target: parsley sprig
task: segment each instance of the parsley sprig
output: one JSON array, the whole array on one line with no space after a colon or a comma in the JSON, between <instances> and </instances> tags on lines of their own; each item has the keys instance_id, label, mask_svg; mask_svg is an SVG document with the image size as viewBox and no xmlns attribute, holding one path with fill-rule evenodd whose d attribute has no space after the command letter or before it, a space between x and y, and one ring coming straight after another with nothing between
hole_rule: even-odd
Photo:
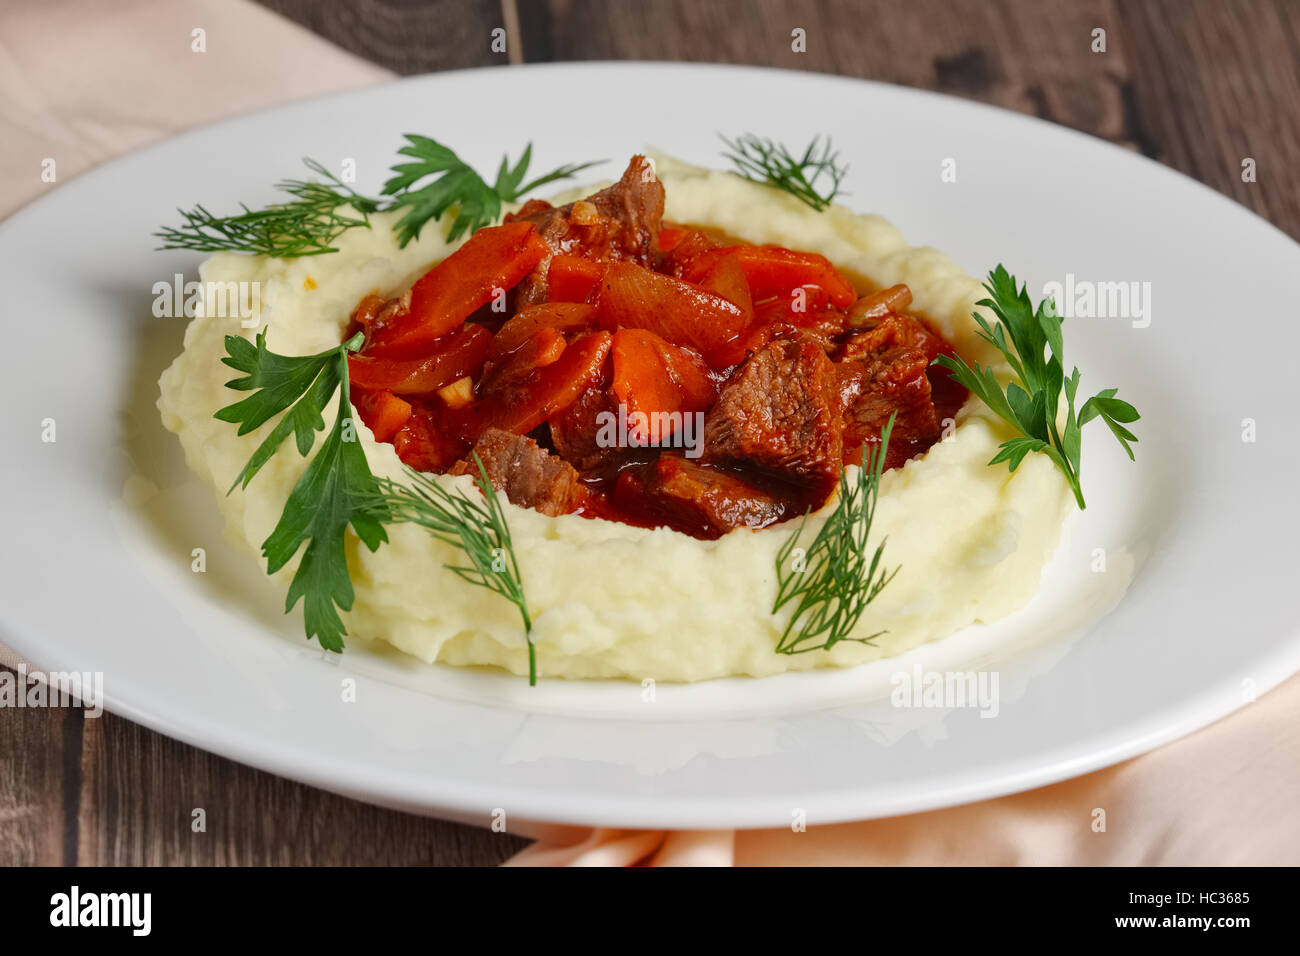
<instances>
[{"instance_id":1,"label":"parsley sprig","mask_svg":"<svg viewBox=\"0 0 1300 956\"><path fill-rule=\"evenodd\" d=\"M286 258L320 255L338 251L335 242L346 230L370 226L369 216L377 211L406 210L394 226L402 248L419 235L425 224L455 206L456 214L447 237L449 242L497 220L503 202L512 202L542 185L571 177L597 163L565 164L524 184L524 179L531 161L531 142L513 167L504 156L494 185L490 186L449 148L428 137L408 134L400 154L416 160L391 167L394 174L382 188L384 198L376 199L358 194L313 158L302 161L320 180L284 180L275 187L291 198L256 211L241 203L241 212L231 216L217 216L201 205L178 211L184 223L159 229L154 235L162 241L159 249L187 249L199 251L226 251Z\"/></svg>"},{"instance_id":2,"label":"parsley sprig","mask_svg":"<svg viewBox=\"0 0 1300 956\"><path fill-rule=\"evenodd\" d=\"M886 571L882 566L885 539L868 557L867 544L873 522L880 480L895 419L893 413L882 432L880 442L862 448L862 465L851 482L846 468L841 474L840 489L836 505L807 548L800 568L791 560L806 525L807 515L778 552L775 563L779 583L773 613L793 602L795 607L776 646L777 653L793 654L830 649L843 640L870 643L884 631L861 637L849 637L865 610L900 570Z\"/></svg>"},{"instance_id":3,"label":"parsley sprig","mask_svg":"<svg viewBox=\"0 0 1300 956\"><path fill-rule=\"evenodd\" d=\"M494 186L489 184L448 147L423 135L406 134L407 145L397 152L415 161L392 166L394 176L385 183L382 192L394 198L388 208L407 210L395 226L402 247L418 236L425 223L440 216L455 204L457 211L447 238L452 241L496 220L503 202L512 202L544 184L571 177L601 161L564 165L524 184L523 180L531 161L531 143L526 147L517 163L511 167L507 156L503 156ZM427 180L423 186L415 187L421 180Z\"/></svg>"},{"instance_id":4,"label":"parsley sprig","mask_svg":"<svg viewBox=\"0 0 1300 956\"><path fill-rule=\"evenodd\" d=\"M263 329L253 344L239 336L227 335L225 364L246 374L225 384L230 388L254 394L215 413L216 419L239 424L238 434L249 433L282 412L288 411L251 457L229 490L246 486L292 432L300 456L311 452L316 433L325 427L323 412L333 394L338 393L337 415L333 427L290 494L277 525L261 547L271 575L283 567L306 541L307 546L286 597L286 613L303 597L306 635L315 636L326 650L342 651L344 627L336 609L350 610L355 599L343 544L348 525L372 552L387 540L382 514L358 504L377 493L377 486L356 436L350 406L347 354L361 345L361 333L340 346L311 356L291 357L270 352Z\"/></svg>"},{"instance_id":5,"label":"parsley sprig","mask_svg":"<svg viewBox=\"0 0 1300 956\"><path fill-rule=\"evenodd\" d=\"M1021 434L1002 443L990 465L1006 462L1013 473L1030 452L1042 452L1050 457L1067 479L1080 509L1086 508L1080 482L1081 428L1094 418L1103 419L1132 461L1135 457L1131 444L1139 439L1124 426L1141 418L1134 406L1116 397L1117 389L1108 387L1087 400L1075 411L1080 375L1076 366L1068 378L1064 374L1062 319L1052 299L1043 299L1035 310L1023 285L1019 285L1000 263L984 283L990 297L978 302L992 311L998 323L993 325L977 312L974 316L980 327L980 336L1003 354L1014 376L1004 390L990 367L968 364L958 356L939 355L934 362L952 371L954 377ZM1058 427L1062 392L1066 403L1064 427Z\"/></svg>"},{"instance_id":6,"label":"parsley sprig","mask_svg":"<svg viewBox=\"0 0 1300 956\"><path fill-rule=\"evenodd\" d=\"M751 181L766 184L789 193L816 211L825 211L840 193L840 186L848 167L838 162L838 152L833 149L830 138L814 137L801 155L795 156L785 145L747 132L733 140L720 136L729 149L723 155L732 162L741 176Z\"/></svg>"},{"instance_id":7,"label":"parsley sprig","mask_svg":"<svg viewBox=\"0 0 1300 956\"><path fill-rule=\"evenodd\" d=\"M519 609L528 643L531 685L536 683L536 659L521 573L501 502L476 454L482 502L446 490L426 475L407 469L410 486L372 475L358 439L351 413L347 355L361 346L362 332L336 348L308 356L283 356L267 349L265 329L251 342L234 334L225 338L227 356L221 361L245 374L226 383L228 388L253 394L214 413L217 419L239 425L238 435L249 433L283 412L283 416L254 452L229 490L246 486L292 434L300 456L308 456L324 423L323 413L335 392L339 393L335 423L290 494L277 525L261 547L273 574L308 544L286 595L286 614L303 598L305 632L327 650L342 651L345 631L338 610L350 610L355 600L345 552L345 533L349 525L372 552L388 539L385 525L411 522L465 553L469 564L447 566L458 578L500 594Z\"/></svg>"}]
</instances>

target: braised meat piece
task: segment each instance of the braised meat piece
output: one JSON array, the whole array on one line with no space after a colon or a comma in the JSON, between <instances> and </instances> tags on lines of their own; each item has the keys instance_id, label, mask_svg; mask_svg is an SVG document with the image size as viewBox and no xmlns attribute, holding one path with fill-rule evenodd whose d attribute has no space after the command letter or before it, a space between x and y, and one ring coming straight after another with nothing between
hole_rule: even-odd
<instances>
[{"instance_id":1,"label":"braised meat piece","mask_svg":"<svg viewBox=\"0 0 1300 956\"><path fill-rule=\"evenodd\" d=\"M529 221L535 224L549 251L518 287L519 305L529 305L544 301L547 295L547 276L552 257L557 254L576 254L592 259L629 261L642 265L652 264L658 253L658 235L662 225L665 192L648 160L643 155L633 157L619 182L586 198L557 208L539 201L530 201L517 212L506 217L506 221Z\"/></svg>"},{"instance_id":2,"label":"braised meat piece","mask_svg":"<svg viewBox=\"0 0 1300 956\"><path fill-rule=\"evenodd\" d=\"M844 410L844 463L861 464L862 443L877 441L891 414L897 412L885 467L897 467L921 449L928 447L939 437L941 429L932 398L930 381L927 372L931 360L921 349L902 347L840 363L837 370Z\"/></svg>"},{"instance_id":3,"label":"braised meat piece","mask_svg":"<svg viewBox=\"0 0 1300 956\"><path fill-rule=\"evenodd\" d=\"M950 347L920 320L909 314L891 313L881 317L867 320L864 331L852 335L845 340L840 352L840 357L847 360L874 356L899 348L910 348L923 352L929 361L941 353L951 353Z\"/></svg>"},{"instance_id":4,"label":"braised meat piece","mask_svg":"<svg viewBox=\"0 0 1300 956\"><path fill-rule=\"evenodd\" d=\"M487 428L472 448L477 453L494 488L503 492L512 503L552 516L570 513L585 505L590 493L579 481L578 473L569 463L549 453L530 438L494 428ZM479 474L471 456L456 463L447 473L452 475Z\"/></svg>"},{"instance_id":5,"label":"braised meat piece","mask_svg":"<svg viewBox=\"0 0 1300 956\"><path fill-rule=\"evenodd\" d=\"M755 353L733 374L705 421L705 459L747 466L806 484L824 498L838 481L842 451L841 401L834 365L819 346L804 340L774 340Z\"/></svg>"},{"instance_id":6,"label":"braised meat piece","mask_svg":"<svg viewBox=\"0 0 1300 956\"><path fill-rule=\"evenodd\" d=\"M630 449L602 446L599 437L605 422L602 412L617 416L618 402L607 382L599 382L583 392L567 410L549 422L552 443L557 453L587 477L612 477L620 464L629 457Z\"/></svg>"},{"instance_id":7,"label":"braised meat piece","mask_svg":"<svg viewBox=\"0 0 1300 956\"><path fill-rule=\"evenodd\" d=\"M725 471L673 455L663 455L653 463L623 472L620 476L615 495L616 503L652 523L663 523L697 537L714 538L740 527L763 528L782 519L789 508L786 501Z\"/></svg>"}]
</instances>

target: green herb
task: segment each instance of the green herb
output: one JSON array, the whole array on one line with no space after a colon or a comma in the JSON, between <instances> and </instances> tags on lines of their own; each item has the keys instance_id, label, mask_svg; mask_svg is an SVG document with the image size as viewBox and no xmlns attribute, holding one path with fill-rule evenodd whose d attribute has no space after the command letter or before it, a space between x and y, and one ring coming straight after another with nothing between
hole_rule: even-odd
<instances>
[{"instance_id":1,"label":"green herb","mask_svg":"<svg viewBox=\"0 0 1300 956\"><path fill-rule=\"evenodd\" d=\"M729 149L724 154L736 167L739 174L749 180L770 185L787 192L815 210L823 212L840 193L840 186L848 166L838 164L838 153L833 150L830 138L814 137L801 156L796 157L782 144L747 133L733 140L720 136ZM818 182L824 180L828 183L824 189L819 189Z\"/></svg>"},{"instance_id":2,"label":"green herb","mask_svg":"<svg viewBox=\"0 0 1300 956\"><path fill-rule=\"evenodd\" d=\"M512 168L504 156L494 186L490 186L449 148L427 137L407 134L408 144L398 152L417 161L396 164L382 192L390 199L371 199L355 192L314 159L303 159L306 166L325 181L285 180L275 187L293 198L256 211L241 203L242 212L228 217L217 216L201 205L178 211L185 223L179 227L164 227L153 235L163 241L159 249L188 249L200 251L227 251L290 258L337 252L335 242L344 231L360 226L369 227L369 215L379 211L406 209L394 227L402 247L418 236L425 223L455 206L456 214L447 240L452 240L497 220L503 202L512 202L542 185L571 177L597 163L567 164L524 184L523 180L531 160L531 143ZM437 177L417 188L415 184L430 177Z\"/></svg>"},{"instance_id":3,"label":"green herb","mask_svg":"<svg viewBox=\"0 0 1300 956\"><path fill-rule=\"evenodd\" d=\"M406 212L394 227L402 247L418 236L427 221L437 218L454 205L458 208L447 239L452 240L492 222L499 216L502 202L512 202L541 185L572 177L596 162L564 165L523 185L531 158L530 143L514 167L509 166L508 157L503 157L495 184L491 186L448 147L424 136L406 134L407 144L398 153L416 161L392 166L394 176L385 183L382 193L392 196L391 209L405 208ZM416 189L416 183L431 177L432 181Z\"/></svg>"},{"instance_id":4,"label":"green herb","mask_svg":"<svg viewBox=\"0 0 1300 956\"><path fill-rule=\"evenodd\" d=\"M161 249L188 249L202 251L231 251L287 258L318 255L337 251L334 243L341 234L351 228L369 225L368 216L379 209L377 201L358 195L315 160L303 159L306 166L326 181L285 180L277 184L277 189L290 195L293 199L255 211L241 204L243 212L229 217L218 217L200 204L189 210L178 210L185 224L180 227L165 227L154 234L162 241Z\"/></svg>"},{"instance_id":5,"label":"green herb","mask_svg":"<svg viewBox=\"0 0 1300 956\"><path fill-rule=\"evenodd\" d=\"M246 374L225 384L232 389L253 394L216 412L215 418L239 425L238 435L247 434L283 412L283 416L240 472L229 491L246 486L292 433L300 455L307 456L324 424L323 412L336 390L340 394L335 424L290 494L278 524L262 546L270 574L282 568L306 541L308 545L288 591L286 613L303 597L305 632L328 650L342 651L344 629L336 608L350 610L355 600L343 542L349 524L372 552L388 540L385 524L417 523L435 537L464 551L469 565L447 567L461 579L494 591L518 606L528 643L531 685L536 683L535 652L519 566L500 501L476 453L482 502L447 491L427 476L409 469L410 487L371 474L351 417L347 355L361 346L361 332L338 347L311 356L289 357L269 351L264 329L253 343L239 336L227 336L224 363Z\"/></svg>"},{"instance_id":6,"label":"green herb","mask_svg":"<svg viewBox=\"0 0 1300 956\"><path fill-rule=\"evenodd\" d=\"M795 601L795 607L776 647L778 653L792 654L830 649L843 640L870 643L884 631L864 637L848 637L866 609L899 570L886 571L881 565L885 543L883 539L868 559L867 544L874 517L879 485L895 418L892 413L878 444L873 445L869 454L864 443L861 467L852 483L846 470L842 473L837 504L805 552L801 570L791 560L806 525L807 516L778 552L775 563L779 586L772 613Z\"/></svg>"},{"instance_id":7,"label":"green herb","mask_svg":"<svg viewBox=\"0 0 1300 956\"><path fill-rule=\"evenodd\" d=\"M350 411L347 353L360 347L361 333L340 346L312 356L287 357L268 351L264 329L254 344L239 336L226 336L225 364L247 374L226 384L229 388L254 394L217 412L216 419L239 424L239 435L250 432L285 410L289 410L252 456L230 489L246 486L293 432L300 456L310 453L317 432L325 427L323 412L336 390L339 394L336 419L327 437L290 494L277 525L261 547L271 575L280 569L308 542L287 594L286 613L303 597L306 635L316 637L324 649L342 651L344 629L336 607L348 611L355 600L343 542L349 524L372 552L387 538L381 513L358 504L378 490L356 435Z\"/></svg>"},{"instance_id":8,"label":"green herb","mask_svg":"<svg viewBox=\"0 0 1300 956\"><path fill-rule=\"evenodd\" d=\"M1080 483L1081 427L1096 417L1103 419L1132 461L1135 435L1124 426L1141 418L1132 405L1115 397L1118 389L1108 388L1091 397L1075 412L1080 373L1076 366L1068 378L1064 376L1062 317L1057 314L1053 299L1043 299L1035 311L1024 287L999 264L984 284L991 297L977 303L992 310L998 322L995 327L976 312L981 337L1000 351L1012 369L1013 379L1004 389L989 366L969 365L960 357L941 355L934 361L952 372L956 379L1022 434L1003 442L989 465L1005 462L1013 473L1030 452L1041 452L1049 456L1065 475L1080 509L1086 508ZM1064 429L1057 427L1062 391L1067 402Z\"/></svg>"},{"instance_id":9,"label":"green herb","mask_svg":"<svg viewBox=\"0 0 1300 956\"><path fill-rule=\"evenodd\" d=\"M531 634L532 624L524 594L521 574L503 509L498 496L477 453L471 453L479 472L474 481L482 493L482 501L472 500L462 492L450 492L426 475L408 468L409 486L386 479L378 479L378 493L368 503L392 523L405 522L419 525L437 539L461 550L470 561L467 565L446 565L447 569L468 583L494 591L517 607L522 620L528 649L530 685L536 685L536 656Z\"/></svg>"}]
</instances>

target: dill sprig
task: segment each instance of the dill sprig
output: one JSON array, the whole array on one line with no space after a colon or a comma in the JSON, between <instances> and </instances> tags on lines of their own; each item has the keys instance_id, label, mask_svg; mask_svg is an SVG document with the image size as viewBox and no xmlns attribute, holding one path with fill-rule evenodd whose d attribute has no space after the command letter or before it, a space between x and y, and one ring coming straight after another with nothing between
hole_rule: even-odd
<instances>
[{"instance_id":1,"label":"dill sprig","mask_svg":"<svg viewBox=\"0 0 1300 956\"><path fill-rule=\"evenodd\" d=\"M350 228L369 227L369 215L378 211L405 210L393 227L402 248L419 235L424 225L450 209L456 210L447 237L449 242L494 222L500 215L502 203L514 201L542 185L572 177L597 162L566 164L524 183L531 160L531 142L512 168L504 155L494 185L490 185L448 147L429 138L408 133L399 154L415 160L392 166L393 176L383 185L383 199L372 199L354 191L317 161L306 157L302 162L322 180L284 180L275 187L292 198L256 211L241 203L242 213L220 217L201 205L180 212L183 225L162 228L153 234L163 242L159 249L187 249L199 251L226 251L292 258L336 252L335 240Z\"/></svg>"},{"instance_id":2,"label":"dill sprig","mask_svg":"<svg viewBox=\"0 0 1300 956\"><path fill-rule=\"evenodd\" d=\"M355 192L314 159L304 158L304 165L325 181L303 180L283 180L275 187L293 198L256 211L241 203L242 213L225 217L217 216L201 205L179 212L185 224L178 227L164 227L153 234L163 242L159 249L187 249L201 251L229 251L285 258L292 258L336 252L335 242L341 234L352 228L369 225L369 215L380 208L379 203Z\"/></svg>"},{"instance_id":3,"label":"dill sprig","mask_svg":"<svg viewBox=\"0 0 1300 956\"><path fill-rule=\"evenodd\" d=\"M833 149L830 138L814 137L801 156L796 157L784 145L747 132L733 140L719 134L729 151L722 154L735 165L739 174L750 181L766 184L789 193L816 211L825 211L840 193L840 184L849 167L838 162L838 152ZM818 183L823 181L828 185L819 189Z\"/></svg>"},{"instance_id":4,"label":"dill sprig","mask_svg":"<svg viewBox=\"0 0 1300 956\"><path fill-rule=\"evenodd\" d=\"M1131 460L1135 459L1131 444L1139 439L1125 426L1141 418L1134 406L1116 397L1117 388L1104 389L1084 402L1075 412L1080 373L1076 366L1068 378L1064 373L1062 317L1057 311L1053 299L1042 299L1035 310L1024 286L999 263L984 285L990 296L977 304L991 309L998 323L994 325L975 312L980 337L1001 352L1013 372L1012 380L1004 389L990 367L968 364L960 357L940 354L934 362L952 372L952 376L1021 434L1003 442L990 465L1006 462L1012 474L1031 451L1046 454L1064 474L1081 511L1086 508L1080 480L1081 428L1094 418L1102 418ZM1057 427L1062 394L1065 399L1064 427Z\"/></svg>"},{"instance_id":5,"label":"dill sprig","mask_svg":"<svg viewBox=\"0 0 1300 956\"><path fill-rule=\"evenodd\" d=\"M450 492L426 474L407 468L408 485L383 478L376 478L376 491L362 505L389 523L411 523L421 526L435 538L462 551L470 562L466 565L444 565L447 569L466 582L495 592L516 606L522 619L529 656L529 683L536 685L536 656L531 634L532 623L524 593L521 573L508 526L499 498L477 453L471 453L479 472L474 481L482 493L482 501L475 501L461 491Z\"/></svg>"},{"instance_id":6,"label":"dill sprig","mask_svg":"<svg viewBox=\"0 0 1300 956\"><path fill-rule=\"evenodd\" d=\"M880 442L868 449L864 443L861 466L854 481L850 482L846 468L842 473L837 504L805 552L803 570L796 569L790 559L803 533L807 515L778 552L775 563L779 586L772 613L795 601L795 607L776 646L777 653L793 654L819 650L829 650L844 639L868 644L885 631L862 637L848 637L867 607L900 570L886 571L882 566L884 539L868 558L867 545L873 521L880 480L895 419L894 413L882 431Z\"/></svg>"}]
</instances>

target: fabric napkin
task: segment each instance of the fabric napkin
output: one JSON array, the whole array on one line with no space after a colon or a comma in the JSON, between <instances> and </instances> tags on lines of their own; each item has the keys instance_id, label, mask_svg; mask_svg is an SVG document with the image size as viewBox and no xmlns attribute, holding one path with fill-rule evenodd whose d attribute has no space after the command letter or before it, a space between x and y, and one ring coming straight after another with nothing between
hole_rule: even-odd
<instances>
[{"instance_id":1,"label":"fabric napkin","mask_svg":"<svg viewBox=\"0 0 1300 956\"><path fill-rule=\"evenodd\" d=\"M939 811L861 823L793 830L666 832L568 828L538 828L539 841L509 861L515 865L943 864L1295 864L1300 861L1300 726L1300 675L1241 711L1183 740L1112 768L1027 793ZM391 76L246 0L5 0L0 18L0 218L87 169L115 156L193 126L309 95L376 83ZM42 163L56 160L57 183L42 182ZM17 655L0 645L0 663L17 666ZM1094 828L1097 808L1105 811L1105 831ZM196 30L202 30L204 52L196 52Z\"/></svg>"}]
</instances>

